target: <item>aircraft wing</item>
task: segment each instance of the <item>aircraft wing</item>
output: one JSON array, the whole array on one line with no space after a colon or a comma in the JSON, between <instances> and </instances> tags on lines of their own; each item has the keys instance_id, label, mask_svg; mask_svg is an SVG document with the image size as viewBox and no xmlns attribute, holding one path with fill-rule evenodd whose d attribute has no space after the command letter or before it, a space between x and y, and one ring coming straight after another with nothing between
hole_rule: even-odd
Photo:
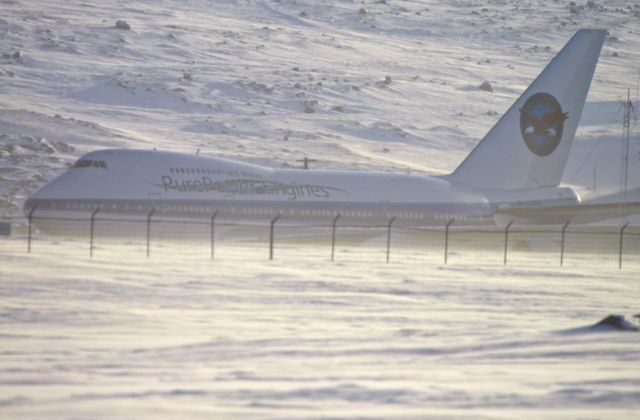
<instances>
[{"instance_id":1,"label":"aircraft wing","mask_svg":"<svg viewBox=\"0 0 640 420\"><path fill-rule=\"evenodd\" d=\"M609 203L584 203L573 205L545 206L532 206L513 204L505 205L498 208L497 215L503 220L515 220L519 222L523 222L547 224L562 224L570 221L573 223L588 223L628 216L636 214L640 214L640 201L635 201L624 204L611 202Z\"/></svg>"}]
</instances>

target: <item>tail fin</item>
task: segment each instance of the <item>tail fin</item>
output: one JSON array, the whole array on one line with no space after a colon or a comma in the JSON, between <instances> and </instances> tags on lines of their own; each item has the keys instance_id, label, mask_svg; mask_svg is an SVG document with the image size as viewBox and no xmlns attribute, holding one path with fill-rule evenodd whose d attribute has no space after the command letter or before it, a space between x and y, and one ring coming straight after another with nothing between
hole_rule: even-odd
<instances>
[{"instance_id":1,"label":"tail fin","mask_svg":"<svg viewBox=\"0 0 640 420\"><path fill-rule=\"evenodd\" d=\"M606 33L606 30L584 29L579 30L461 164L448 178L452 181L475 187L495 189L515 189L557 186L560 182Z\"/></svg>"}]
</instances>

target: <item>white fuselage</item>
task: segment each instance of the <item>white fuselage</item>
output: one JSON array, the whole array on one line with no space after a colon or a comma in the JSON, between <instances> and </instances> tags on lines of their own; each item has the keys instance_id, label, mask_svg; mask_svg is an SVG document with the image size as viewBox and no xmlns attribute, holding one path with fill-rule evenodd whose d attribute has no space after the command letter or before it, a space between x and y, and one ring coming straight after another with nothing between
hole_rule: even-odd
<instances>
[{"instance_id":1,"label":"white fuselage","mask_svg":"<svg viewBox=\"0 0 640 420\"><path fill-rule=\"evenodd\" d=\"M65 213L135 215L196 218L223 217L244 219L299 220L341 220L356 224L376 225L391 223L418 226L440 226L451 223L464 224L510 223L516 218L535 223L565 223L585 208L573 190L559 186L606 32L598 29L584 29L578 31L452 174L442 177L390 173L276 169L223 159L154 151L128 150L107 150L92 152L81 158L73 167L32 196L25 204L25 214L42 217L49 213ZM601 206L595 209L598 218L604 217Z\"/></svg>"},{"instance_id":2,"label":"white fuselage","mask_svg":"<svg viewBox=\"0 0 640 420\"><path fill-rule=\"evenodd\" d=\"M338 215L344 220L357 224L385 223L394 217L398 223L408 225L441 225L453 220L458 224L481 224L492 223L495 209L481 192L462 187L457 187L445 179L420 175L370 172L276 169L223 159L155 151L127 150L105 150L86 154L75 165L32 196L24 206L27 215L35 208L38 216L43 217L50 213L90 213L99 208L101 214L148 215L153 209L156 216L206 218L218 211L218 216L243 219L264 219L279 216L285 220L331 220Z\"/></svg>"}]
</instances>

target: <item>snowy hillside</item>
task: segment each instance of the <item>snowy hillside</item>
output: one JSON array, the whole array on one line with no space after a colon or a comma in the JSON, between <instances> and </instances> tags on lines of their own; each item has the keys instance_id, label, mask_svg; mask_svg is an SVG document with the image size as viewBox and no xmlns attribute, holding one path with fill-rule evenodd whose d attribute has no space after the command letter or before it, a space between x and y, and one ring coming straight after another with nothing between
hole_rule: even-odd
<instances>
[{"instance_id":1,"label":"snowy hillside","mask_svg":"<svg viewBox=\"0 0 640 420\"><path fill-rule=\"evenodd\" d=\"M268 262L265 251L259 260L201 257L185 246L180 260L154 254L141 259L99 242L93 259L84 258L94 243L74 242L71 252L55 238L47 249L35 239L33 253L27 255L23 232L18 232L0 250L0 418L214 418L470 418L595 418L636 419L640 410L640 292L633 250L626 249L624 270L613 264L555 266L555 256L532 268L486 261L482 266L452 262L411 263L394 254L392 262L349 263L341 254L335 262L300 259L295 252ZM304 156L317 160L312 167L446 174L455 168L578 28L597 27L609 30L564 179L588 194L615 193L620 181L621 102L630 86L635 97L640 67L640 6L629 1L503 0L210 0L89 1L85 0L0 0L0 219L10 216L19 221L24 199L86 152L109 147L161 149L236 158L276 167L298 165ZM639 139L634 122L629 186L640 187ZM514 236L519 249L551 252L540 236L525 241ZM487 80L493 91L478 88ZM576 234L573 242L589 242Z\"/></svg>"},{"instance_id":2,"label":"snowy hillside","mask_svg":"<svg viewBox=\"0 0 640 420\"><path fill-rule=\"evenodd\" d=\"M621 100L629 87L635 88L640 60L640 6L621 1L595 2L534 1L322 1L298 0L99 2L3 0L0 18L0 183L3 213L15 212L27 196L83 153L103 147L154 148L239 158L274 166L296 166L304 155L318 160L315 167L419 171L436 174L452 171L514 100L579 27L597 27L609 30L575 148L564 177L567 183L592 186L593 166L597 166L598 187L619 186ZM491 82L493 93L477 88L484 80ZM639 166L634 153L631 170L637 175ZM631 151L637 151L637 136Z\"/></svg>"}]
</instances>

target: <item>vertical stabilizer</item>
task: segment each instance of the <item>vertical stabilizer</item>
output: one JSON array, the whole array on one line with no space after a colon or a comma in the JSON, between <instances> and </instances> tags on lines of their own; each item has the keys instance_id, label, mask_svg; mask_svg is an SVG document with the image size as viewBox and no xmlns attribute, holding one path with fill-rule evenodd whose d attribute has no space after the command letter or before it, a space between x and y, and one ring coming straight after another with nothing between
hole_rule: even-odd
<instances>
[{"instance_id":1,"label":"vertical stabilizer","mask_svg":"<svg viewBox=\"0 0 640 420\"><path fill-rule=\"evenodd\" d=\"M606 34L606 30L580 29L518 99L448 179L470 186L493 189L518 189L557 186L560 182L599 56Z\"/></svg>"}]
</instances>

